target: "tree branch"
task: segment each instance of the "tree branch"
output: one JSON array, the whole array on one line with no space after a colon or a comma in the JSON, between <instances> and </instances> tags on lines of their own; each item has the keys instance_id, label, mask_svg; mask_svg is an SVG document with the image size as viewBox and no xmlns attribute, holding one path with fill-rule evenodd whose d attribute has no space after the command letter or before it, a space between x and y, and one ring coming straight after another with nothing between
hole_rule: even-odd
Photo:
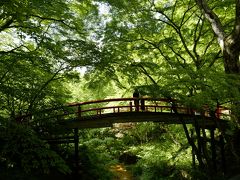
<instances>
[{"instance_id":1,"label":"tree branch","mask_svg":"<svg viewBox=\"0 0 240 180\"><path fill-rule=\"evenodd\" d=\"M49 17L44 17L37 15L31 14L30 17L35 17L40 19L43 20L55 21L60 22L65 24L63 19L57 19Z\"/></svg>"},{"instance_id":2,"label":"tree branch","mask_svg":"<svg viewBox=\"0 0 240 180\"><path fill-rule=\"evenodd\" d=\"M42 20L42 21L46 20L49 21L53 21L58 22L71 29L73 29L78 30L74 27L73 27L66 23L64 19L57 19L50 17L44 17L37 15L32 14L32 15L29 16L34 17ZM81 32L80 34L82 34Z\"/></svg>"},{"instance_id":3,"label":"tree branch","mask_svg":"<svg viewBox=\"0 0 240 180\"><path fill-rule=\"evenodd\" d=\"M176 52L174 48L168 45L167 45L175 55L179 57L179 58L183 60L183 63L182 63L179 61L178 61L183 68L186 63L186 59L183 57L182 56L180 53Z\"/></svg>"},{"instance_id":4,"label":"tree branch","mask_svg":"<svg viewBox=\"0 0 240 180\"><path fill-rule=\"evenodd\" d=\"M22 46L23 48L23 45L19 45L21 46L18 46L8 51L0 51L0 54L6 54L11 53L15 53L15 50L20 49Z\"/></svg>"},{"instance_id":5,"label":"tree branch","mask_svg":"<svg viewBox=\"0 0 240 180\"><path fill-rule=\"evenodd\" d=\"M54 80L56 79L55 77L64 69L66 68L62 68L62 64L60 68L60 69L55 72L50 79L47 80L36 93L35 95L30 102L28 108L27 113L30 112L31 112L32 108L33 107L35 102L44 89Z\"/></svg>"},{"instance_id":6,"label":"tree branch","mask_svg":"<svg viewBox=\"0 0 240 180\"><path fill-rule=\"evenodd\" d=\"M147 71L143 66L142 64L139 64L140 68L141 68L143 73L151 80L153 84L157 85L157 83Z\"/></svg>"},{"instance_id":7,"label":"tree branch","mask_svg":"<svg viewBox=\"0 0 240 180\"><path fill-rule=\"evenodd\" d=\"M9 28L10 25L14 22L14 18L12 16L11 19L7 20L4 24L0 26L0 32L8 28Z\"/></svg>"},{"instance_id":8,"label":"tree branch","mask_svg":"<svg viewBox=\"0 0 240 180\"><path fill-rule=\"evenodd\" d=\"M148 40L143 38L141 34L141 40L142 40L153 46L153 47L157 49L164 58L168 63L171 67L173 67L171 61L170 63L170 58L164 54L162 50L160 49L159 45L156 44Z\"/></svg>"},{"instance_id":9,"label":"tree branch","mask_svg":"<svg viewBox=\"0 0 240 180\"><path fill-rule=\"evenodd\" d=\"M188 8L184 13L181 21L180 26L181 27L186 23L195 12L191 13L191 15L185 20L184 20L186 16L186 14L196 5L191 6L192 2L191 4L191 0L188 2Z\"/></svg>"},{"instance_id":10,"label":"tree branch","mask_svg":"<svg viewBox=\"0 0 240 180\"><path fill-rule=\"evenodd\" d=\"M161 19L156 19L172 27L179 36L184 48L189 56L190 56L193 61L196 62L196 59L187 46L186 42L182 34L181 30L181 26L179 26L171 19L163 12L164 11L154 6L155 10L155 12L162 14L167 21L165 21ZM188 11L191 9L186 10ZM184 24L186 22L185 20ZM183 19L182 20L183 22Z\"/></svg>"},{"instance_id":11,"label":"tree branch","mask_svg":"<svg viewBox=\"0 0 240 180\"><path fill-rule=\"evenodd\" d=\"M197 46L199 41L202 34L202 32L204 21L202 23L201 22L202 21L202 20L201 16L200 16L197 23L194 33L194 42L193 51L196 57L197 57L197 61L199 61L199 56L197 52ZM199 31L198 35L197 36L198 27L199 29ZM201 25L199 24L201 23L202 24ZM199 26L201 27L199 28Z\"/></svg>"},{"instance_id":12,"label":"tree branch","mask_svg":"<svg viewBox=\"0 0 240 180\"><path fill-rule=\"evenodd\" d=\"M212 67L214 63L215 63L217 59L221 58L221 56L218 56L221 54L221 50L219 50L217 54L215 56L210 63L208 67Z\"/></svg>"}]
</instances>

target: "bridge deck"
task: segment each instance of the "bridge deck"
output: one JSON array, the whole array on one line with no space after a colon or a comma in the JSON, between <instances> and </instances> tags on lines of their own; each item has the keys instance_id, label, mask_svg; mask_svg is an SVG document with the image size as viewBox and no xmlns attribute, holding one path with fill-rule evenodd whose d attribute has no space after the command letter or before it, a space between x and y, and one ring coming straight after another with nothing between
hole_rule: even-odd
<instances>
[{"instance_id":1,"label":"bridge deck","mask_svg":"<svg viewBox=\"0 0 240 180\"><path fill-rule=\"evenodd\" d=\"M79 120L78 118L70 120L65 122L65 125L70 128L92 128L111 127L115 123L141 122L158 122L166 124L181 124L182 120L187 124L193 124L197 122L199 126L207 128L212 127L217 127L218 125L225 126L227 121L221 120L214 118L197 115L181 114L168 113L158 112L120 112L118 113L111 113L98 115L94 115L82 117Z\"/></svg>"}]
</instances>

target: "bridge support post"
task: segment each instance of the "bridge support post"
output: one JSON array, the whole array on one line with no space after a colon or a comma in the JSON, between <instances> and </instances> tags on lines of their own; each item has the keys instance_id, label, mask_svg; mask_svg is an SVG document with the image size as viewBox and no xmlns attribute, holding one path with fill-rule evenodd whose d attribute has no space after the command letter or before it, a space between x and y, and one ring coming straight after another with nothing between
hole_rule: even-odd
<instances>
[{"instance_id":1,"label":"bridge support post","mask_svg":"<svg viewBox=\"0 0 240 180\"><path fill-rule=\"evenodd\" d=\"M226 171L226 164L225 157L224 144L224 140L223 135L220 135L220 145L221 155L221 159L222 163L221 161L222 169L222 171L225 175Z\"/></svg>"},{"instance_id":2,"label":"bridge support post","mask_svg":"<svg viewBox=\"0 0 240 180\"><path fill-rule=\"evenodd\" d=\"M203 153L202 152L202 141L200 128L197 123L195 123L195 127L197 138L197 143L199 154Z\"/></svg>"},{"instance_id":3,"label":"bridge support post","mask_svg":"<svg viewBox=\"0 0 240 180\"><path fill-rule=\"evenodd\" d=\"M216 173L217 170L216 157L216 150L215 139L214 130L216 129L212 128L210 129L211 143L211 149L212 157L213 169Z\"/></svg>"},{"instance_id":4,"label":"bridge support post","mask_svg":"<svg viewBox=\"0 0 240 180\"><path fill-rule=\"evenodd\" d=\"M78 131L79 133L78 128L75 128L74 131L74 142L75 154L75 158L76 172L77 175L79 168L79 138Z\"/></svg>"},{"instance_id":5,"label":"bridge support post","mask_svg":"<svg viewBox=\"0 0 240 180\"><path fill-rule=\"evenodd\" d=\"M192 146L192 165L195 170L196 167L196 154L194 149ZM191 136L192 140L194 138L193 135L194 137L194 132L192 128L191 130Z\"/></svg>"}]
</instances>

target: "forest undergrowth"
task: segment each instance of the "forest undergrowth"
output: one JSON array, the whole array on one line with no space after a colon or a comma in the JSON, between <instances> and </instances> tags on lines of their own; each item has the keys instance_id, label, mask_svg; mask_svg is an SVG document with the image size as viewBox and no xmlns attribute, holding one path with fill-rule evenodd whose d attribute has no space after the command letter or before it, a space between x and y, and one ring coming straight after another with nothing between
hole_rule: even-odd
<instances>
[{"instance_id":1,"label":"forest undergrowth","mask_svg":"<svg viewBox=\"0 0 240 180\"><path fill-rule=\"evenodd\" d=\"M80 157L82 164L86 165L82 173L83 177L102 179L110 179L114 177L113 171L107 171L114 165L123 164L127 171L131 173L133 178L138 180L167 179L206 179L206 174L192 167L192 161L191 148L188 144L183 131L181 125L168 125L149 123L136 123L138 124L123 125L123 128L120 127L116 128L108 128L92 130L85 130L81 132L82 137L81 144L81 150Z\"/></svg>"}]
</instances>

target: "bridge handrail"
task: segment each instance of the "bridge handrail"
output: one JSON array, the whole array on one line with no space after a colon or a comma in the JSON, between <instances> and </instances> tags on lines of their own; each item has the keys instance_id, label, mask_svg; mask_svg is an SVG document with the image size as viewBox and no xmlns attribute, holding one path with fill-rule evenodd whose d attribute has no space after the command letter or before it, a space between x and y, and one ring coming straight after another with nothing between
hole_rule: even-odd
<instances>
[{"instance_id":1,"label":"bridge handrail","mask_svg":"<svg viewBox=\"0 0 240 180\"><path fill-rule=\"evenodd\" d=\"M80 114L87 112L94 111L100 111L104 109L111 109L115 112L114 108L130 108L130 112L134 110L132 109L137 107L133 104L134 101L139 100L139 101L144 100L144 102L150 101L155 102L159 102L168 103L177 101L175 99L159 98L137 98L131 97L133 98L115 98L89 101L77 103L70 103L63 106L49 109L47 109L43 111L37 113L49 113L53 111L59 111L60 113L56 115L55 114L51 116L51 115L47 118L51 118L55 116L66 116L75 114L79 117L83 115ZM127 105L106 106L89 108L87 106L87 110L81 107L85 105L96 104L105 103L109 103L110 102L131 102ZM169 113L170 112L172 111L173 106L169 104L169 106L159 105L158 103L156 104L144 104L145 108L155 108L155 112L156 112L156 108L167 108ZM197 111L193 109L188 107L180 106L176 105L176 107L174 107L182 112L180 113L191 114L191 112L197 112ZM224 115L225 114L220 111L222 110L230 110L222 106L219 106L219 111L215 111L219 117ZM35 115L35 113L31 114L22 115L19 119L26 119ZM76 109L72 111L68 111L67 107L68 108L70 108L74 107L78 109ZM139 103L139 107L141 107L141 103ZM209 110L207 109L206 109L205 113ZM182 111L180 110L184 110L184 112ZM209 116L209 115L210 114L206 115Z\"/></svg>"},{"instance_id":2,"label":"bridge handrail","mask_svg":"<svg viewBox=\"0 0 240 180\"><path fill-rule=\"evenodd\" d=\"M80 111L83 112L96 111L100 110L109 109L128 108L132 107L129 105L118 106L120 105L116 106L108 106L96 108L91 108L83 110ZM145 105L145 107L151 107L155 108L153 107L164 109L162 108L171 109L171 106L162 106L154 105L156 106L152 105ZM176 107L180 109L183 107ZM182 108L185 109L187 108ZM76 112L77 114L77 111Z\"/></svg>"},{"instance_id":3,"label":"bridge handrail","mask_svg":"<svg viewBox=\"0 0 240 180\"><path fill-rule=\"evenodd\" d=\"M71 103L70 103L66 105L70 107L75 106L84 105L91 104L95 104L107 102L112 102L127 101L141 100L152 101L156 101L165 102L176 101L175 99L169 100L171 99L163 98L136 98L132 97L134 98L112 98L100 100L95 100L83 102Z\"/></svg>"}]
</instances>

